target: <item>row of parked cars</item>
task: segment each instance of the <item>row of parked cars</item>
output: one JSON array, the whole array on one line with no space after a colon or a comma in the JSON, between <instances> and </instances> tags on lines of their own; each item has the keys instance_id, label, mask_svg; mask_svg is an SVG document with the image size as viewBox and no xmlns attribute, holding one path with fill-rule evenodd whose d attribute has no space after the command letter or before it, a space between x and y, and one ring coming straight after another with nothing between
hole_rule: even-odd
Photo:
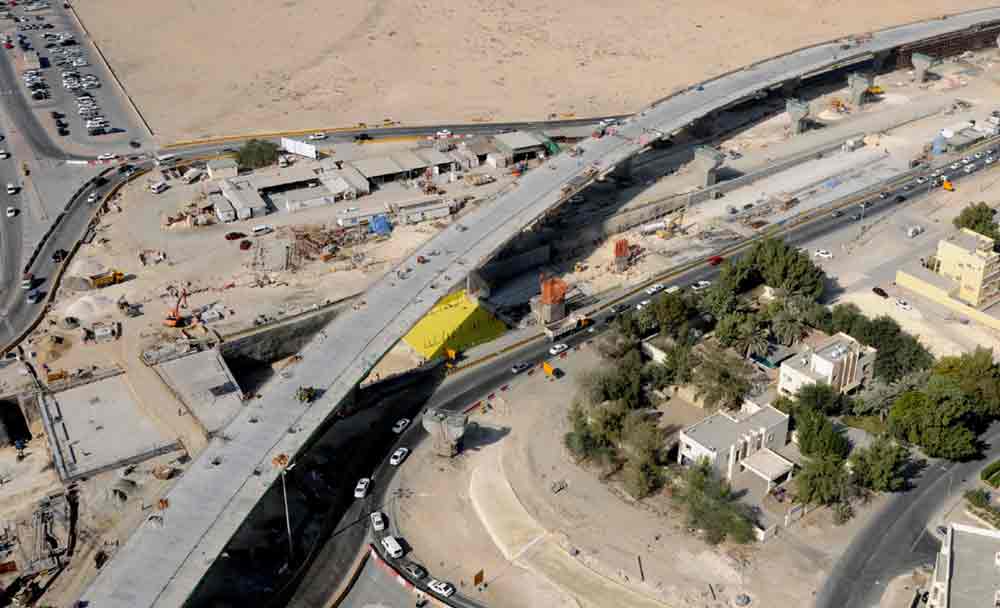
<instances>
[{"instance_id":1,"label":"row of parked cars","mask_svg":"<svg viewBox=\"0 0 1000 608\"><path fill-rule=\"evenodd\" d=\"M408 560L404 560L405 551L399 539L390 534L386 534L380 538L379 542L385 553L393 560L399 560L399 567L416 581L421 581L428 577L428 571L419 564ZM455 586L448 582L431 578L426 580L426 585L428 589L442 597L448 598L455 593ZM373 532L382 533L386 531L388 524L386 515L378 509L370 513L369 518ZM389 458L389 465L394 466L400 466L410 453L409 448L400 446L396 449ZM367 495L372 482L371 478L366 477L359 480L354 491L355 498L364 499ZM402 418L393 425L392 430L394 434L401 435L410 425L411 421L407 418ZM417 605L425 605L426 601Z\"/></svg>"}]
</instances>

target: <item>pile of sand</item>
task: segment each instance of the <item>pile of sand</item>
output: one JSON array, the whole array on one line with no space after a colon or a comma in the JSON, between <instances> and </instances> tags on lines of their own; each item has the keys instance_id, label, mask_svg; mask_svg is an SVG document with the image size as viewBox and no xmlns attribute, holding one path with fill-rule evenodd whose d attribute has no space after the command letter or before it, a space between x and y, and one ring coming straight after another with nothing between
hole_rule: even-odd
<instances>
[{"instance_id":1,"label":"pile of sand","mask_svg":"<svg viewBox=\"0 0 1000 608\"><path fill-rule=\"evenodd\" d=\"M116 303L111 299L102 295L95 294L82 296L67 308L64 316L69 316L74 317L84 322L92 323L111 316L116 311Z\"/></svg>"}]
</instances>

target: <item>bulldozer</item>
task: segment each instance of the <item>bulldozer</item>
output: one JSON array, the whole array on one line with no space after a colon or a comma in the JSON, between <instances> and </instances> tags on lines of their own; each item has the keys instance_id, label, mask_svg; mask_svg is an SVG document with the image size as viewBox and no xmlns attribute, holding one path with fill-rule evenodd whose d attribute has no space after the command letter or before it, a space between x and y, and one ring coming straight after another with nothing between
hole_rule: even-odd
<instances>
[{"instance_id":1,"label":"bulldozer","mask_svg":"<svg viewBox=\"0 0 1000 608\"><path fill-rule=\"evenodd\" d=\"M305 404L311 404L318 396L319 392L315 387L309 386L299 386L296 392L296 397L299 402Z\"/></svg>"}]
</instances>

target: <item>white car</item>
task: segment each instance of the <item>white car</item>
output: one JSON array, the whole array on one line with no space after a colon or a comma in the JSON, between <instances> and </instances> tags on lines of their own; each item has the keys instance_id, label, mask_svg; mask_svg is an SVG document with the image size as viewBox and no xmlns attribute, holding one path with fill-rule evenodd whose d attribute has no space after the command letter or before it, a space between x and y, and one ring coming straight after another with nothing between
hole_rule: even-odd
<instances>
[{"instance_id":1,"label":"white car","mask_svg":"<svg viewBox=\"0 0 1000 608\"><path fill-rule=\"evenodd\" d=\"M11 156L10 155L6 150L2 149L0 149L0 159L7 159Z\"/></svg>"},{"instance_id":2,"label":"white car","mask_svg":"<svg viewBox=\"0 0 1000 608\"><path fill-rule=\"evenodd\" d=\"M102 161L113 160L119 157L115 154L107 153L105 153L98 156L97 159L98 160Z\"/></svg>"},{"instance_id":3,"label":"white car","mask_svg":"<svg viewBox=\"0 0 1000 608\"><path fill-rule=\"evenodd\" d=\"M691 285L691 290L694 292L698 292L706 289L711 286L712 282L705 280L701 280Z\"/></svg>"},{"instance_id":4,"label":"white car","mask_svg":"<svg viewBox=\"0 0 1000 608\"><path fill-rule=\"evenodd\" d=\"M953 162L950 166L951 169L956 170L960 168L961 166L961 162L955 162L954 164Z\"/></svg>"},{"instance_id":5,"label":"white car","mask_svg":"<svg viewBox=\"0 0 1000 608\"><path fill-rule=\"evenodd\" d=\"M814 251L814 256L824 259L832 259L833 255L829 250L822 249L818 249Z\"/></svg>"},{"instance_id":6,"label":"white car","mask_svg":"<svg viewBox=\"0 0 1000 608\"><path fill-rule=\"evenodd\" d=\"M643 310L645 308L651 304L651 300L643 300L636 305L636 310L639 311Z\"/></svg>"},{"instance_id":7,"label":"white car","mask_svg":"<svg viewBox=\"0 0 1000 608\"><path fill-rule=\"evenodd\" d=\"M96 192L92 192L87 198L87 202L89 203L93 203L97 201L98 199L98 195Z\"/></svg>"},{"instance_id":8,"label":"white car","mask_svg":"<svg viewBox=\"0 0 1000 608\"><path fill-rule=\"evenodd\" d=\"M981 159L984 155L984 153L980 151L975 153L974 156L977 159Z\"/></svg>"},{"instance_id":9,"label":"white car","mask_svg":"<svg viewBox=\"0 0 1000 608\"><path fill-rule=\"evenodd\" d=\"M665 289L664 285L660 283L655 283L645 289L645 293L650 296L655 295Z\"/></svg>"},{"instance_id":10,"label":"white car","mask_svg":"<svg viewBox=\"0 0 1000 608\"><path fill-rule=\"evenodd\" d=\"M314 133L310 135L309 134L308 139L311 141L321 141L326 139L327 137L328 136L324 133Z\"/></svg>"},{"instance_id":11,"label":"white car","mask_svg":"<svg viewBox=\"0 0 1000 608\"><path fill-rule=\"evenodd\" d=\"M440 130L436 133L436 137L440 139L449 138L453 135L451 131L446 129L442 129L444 130Z\"/></svg>"},{"instance_id":12,"label":"white car","mask_svg":"<svg viewBox=\"0 0 1000 608\"><path fill-rule=\"evenodd\" d=\"M964 157L961 162L966 165L967 165L973 162L973 158L971 157Z\"/></svg>"},{"instance_id":13,"label":"white car","mask_svg":"<svg viewBox=\"0 0 1000 608\"><path fill-rule=\"evenodd\" d=\"M370 478L361 478L358 482L355 488L354 493L354 497L360 499L365 497L371 482Z\"/></svg>"},{"instance_id":14,"label":"white car","mask_svg":"<svg viewBox=\"0 0 1000 608\"><path fill-rule=\"evenodd\" d=\"M6 187L6 191L8 195L13 195L17 193L18 192L18 188L15 184L11 183L7 183Z\"/></svg>"},{"instance_id":15,"label":"white car","mask_svg":"<svg viewBox=\"0 0 1000 608\"><path fill-rule=\"evenodd\" d=\"M370 518L372 525L373 531L383 531L385 528L385 517L380 511L376 511L371 513Z\"/></svg>"},{"instance_id":16,"label":"white car","mask_svg":"<svg viewBox=\"0 0 1000 608\"><path fill-rule=\"evenodd\" d=\"M552 346L548 351L550 355L555 356L560 354L568 350L569 346L563 343L559 343Z\"/></svg>"},{"instance_id":17,"label":"white car","mask_svg":"<svg viewBox=\"0 0 1000 608\"><path fill-rule=\"evenodd\" d=\"M895 305L899 308L904 311L910 311L912 308L910 304L905 300L898 297L895 301Z\"/></svg>"},{"instance_id":18,"label":"white car","mask_svg":"<svg viewBox=\"0 0 1000 608\"><path fill-rule=\"evenodd\" d=\"M7 207L6 210L6 217L11 218L15 217L18 213L16 208L12 207Z\"/></svg>"},{"instance_id":19,"label":"white car","mask_svg":"<svg viewBox=\"0 0 1000 608\"><path fill-rule=\"evenodd\" d=\"M970 174L974 171L976 167L975 166L970 164L965 167L964 172L968 174Z\"/></svg>"},{"instance_id":20,"label":"white car","mask_svg":"<svg viewBox=\"0 0 1000 608\"><path fill-rule=\"evenodd\" d=\"M447 582L439 581L436 579L430 579L427 584L428 588L443 597L449 597L454 594L455 590L454 586Z\"/></svg>"},{"instance_id":21,"label":"white car","mask_svg":"<svg viewBox=\"0 0 1000 608\"><path fill-rule=\"evenodd\" d=\"M918 177L916 181L919 184L923 184L927 182L927 177L921 176L922 177Z\"/></svg>"},{"instance_id":22,"label":"white car","mask_svg":"<svg viewBox=\"0 0 1000 608\"><path fill-rule=\"evenodd\" d=\"M393 425L392 430L395 434L400 434L408 427L410 423L410 419L406 418L402 418Z\"/></svg>"},{"instance_id":23,"label":"white car","mask_svg":"<svg viewBox=\"0 0 1000 608\"><path fill-rule=\"evenodd\" d=\"M984 163L988 165L989 165L994 163L996 159L993 156L989 156L985 158Z\"/></svg>"},{"instance_id":24,"label":"white car","mask_svg":"<svg viewBox=\"0 0 1000 608\"><path fill-rule=\"evenodd\" d=\"M398 466L405 460L409 453L409 449L405 447L401 447L394 451L389 460L390 466Z\"/></svg>"}]
</instances>

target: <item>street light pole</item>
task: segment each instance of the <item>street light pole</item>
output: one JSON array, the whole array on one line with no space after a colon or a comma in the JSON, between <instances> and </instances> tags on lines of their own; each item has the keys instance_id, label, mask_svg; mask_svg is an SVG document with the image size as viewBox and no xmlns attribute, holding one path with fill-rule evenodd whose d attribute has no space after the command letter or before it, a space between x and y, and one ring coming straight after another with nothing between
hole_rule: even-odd
<instances>
[{"instance_id":1,"label":"street light pole","mask_svg":"<svg viewBox=\"0 0 1000 608\"><path fill-rule=\"evenodd\" d=\"M286 528L289 547L289 561L290 563L294 555L294 548L290 520L290 515L288 503L287 490L285 478L288 472L296 466L293 464L284 468L281 473L283 498L286 524Z\"/></svg>"}]
</instances>

